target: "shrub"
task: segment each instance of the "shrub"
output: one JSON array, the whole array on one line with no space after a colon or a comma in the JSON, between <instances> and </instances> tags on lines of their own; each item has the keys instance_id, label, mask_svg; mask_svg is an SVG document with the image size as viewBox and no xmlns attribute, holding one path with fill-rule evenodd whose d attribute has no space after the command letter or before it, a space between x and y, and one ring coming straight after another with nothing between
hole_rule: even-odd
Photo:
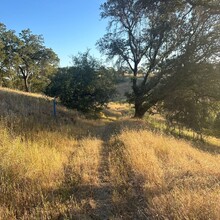
<instances>
[{"instance_id":1,"label":"shrub","mask_svg":"<svg viewBox=\"0 0 220 220\"><path fill-rule=\"evenodd\" d=\"M114 94L115 90L114 85L114 78L113 74L104 67L100 65L98 61L92 57L87 52L73 58L74 66L69 68L60 68L57 74L53 77L51 82L49 86L47 87L46 92L47 95L59 97L62 104L69 108L73 108L85 113L90 112L97 112L101 110L103 106L107 103Z\"/></svg>"}]
</instances>

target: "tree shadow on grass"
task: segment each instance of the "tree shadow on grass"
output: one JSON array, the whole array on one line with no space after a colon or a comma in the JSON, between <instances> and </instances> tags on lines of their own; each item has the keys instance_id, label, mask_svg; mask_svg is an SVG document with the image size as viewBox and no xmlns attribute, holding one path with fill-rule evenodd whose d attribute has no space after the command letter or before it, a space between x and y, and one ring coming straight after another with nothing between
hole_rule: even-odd
<instances>
[{"instance_id":1,"label":"tree shadow on grass","mask_svg":"<svg viewBox=\"0 0 220 220\"><path fill-rule=\"evenodd\" d=\"M220 154L220 146L216 144L209 143L206 138L207 137L203 137L203 139L200 139L183 134L179 135L176 133L171 132L171 134L169 131L165 131L165 134L171 135L178 139L185 140L185 141L189 141L191 144L191 146L197 149L208 153L215 154Z\"/></svg>"},{"instance_id":2,"label":"tree shadow on grass","mask_svg":"<svg viewBox=\"0 0 220 220\"><path fill-rule=\"evenodd\" d=\"M192 144L194 147L205 152L207 152L213 154L220 154L220 146L213 144L209 143L205 141L204 142L198 141L197 142L193 141Z\"/></svg>"},{"instance_id":3,"label":"tree shadow on grass","mask_svg":"<svg viewBox=\"0 0 220 220\"><path fill-rule=\"evenodd\" d=\"M159 127L155 127L153 123L151 122L147 122L148 126L148 129L155 132L159 132L164 134L168 136L174 137L177 139L188 141L191 143L191 146L202 151L207 152L213 154L220 154L220 146L216 144L210 143L205 139L207 139L206 136L203 136L203 138L194 137L183 133L182 131L178 132L174 130L170 130L169 128ZM163 121L162 124L163 125L164 125Z\"/></svg>"}]
</instances>

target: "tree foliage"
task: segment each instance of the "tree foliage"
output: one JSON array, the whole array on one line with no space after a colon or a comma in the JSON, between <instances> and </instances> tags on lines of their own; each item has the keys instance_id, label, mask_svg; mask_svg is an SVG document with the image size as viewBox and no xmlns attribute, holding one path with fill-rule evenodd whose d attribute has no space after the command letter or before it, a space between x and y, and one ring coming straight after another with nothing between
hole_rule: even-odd
<instances>
[{"instance_id":1,"label":"tree foliage","mask_svg":"<svg viewBox=\"0 0 220 220\"><path fill-rule=\"evenodd\" d=\"M19 37L20 43L18 47L17 52L19 56L18 67L19 71L18 72L24 81L25 90L29 92L29 79L36 77L45 79L45 76L54 71L53 68L57 66L58 60L58 58L56 54L50 48L46 48L43 44L44 44L43 37L40 35L34 35L28 28L27 30L23 30L19 35Z\"/></svg>"},{"instance_id":2,"label":"tree foliage","mask_svg":"<svg viewBox=\"0 0 220 220\"><path fill-rule=\"evenodd\" d=\"M163 102L163 112L168 120L172 124L179 124L194 131L201 134L203 130L212 128L220 110L220 107L218 103L220 100L220 76L219 78L220 66L218 65L214 65L208 64L204 65L198 64L193 66L191 76L183 80L179 87L172 92Z\"/></svg>"},{"instance_id":3,"label":"tree foliage","mask_svg":"<svg viewBox=\"0 0 220 220\"><path fill-rule=\"evenodd\" d=\"M9 86L14 83L16 76L16 72L15 70L18 57L16 53L17 48L19 40L14 31L12 30L7 30L6 26L4 24L0 23L0 85L3 86Z\"/></svg>"},{"instance_id":4,"label":"tree foliage","mask_svg":"<svg viewBox=\"0 0 220 220\"><path fill-rule=\"evenodd\" d=\"M98 112L110 99L113 95L115 91L114 84L114 77L105 67L101 66L97 60L89 55L89 51L84 53L77 56L73 57L74 66L69 68L63 68L59 69L58 73L53 77L51 82L46 90L46 94L52 96L59 97L61 103L69 108L73 108L85 113L90 112Z\"/></svg>"},{"instance_id":5,"label":"tree foliage","mask_svg":"<svg viewBox=\"0 0 220 220\"><path fill-rule=\"evenodd\" d=\"M220 54L220 16L218 9L208 1L207 4L202 1L176 1L172 0L164 1L158 0L154 1L150 0L107 0L101 7L101 16L110 20L108 28L108 32L97 44L101 51L105 53L110 58L116 57L130 68L133 73L132 84L133 92L129 97L129 101L135 104L135 117L143 117L146 111L159 102L163 101L169 94L181 84L183 78L187 78L198 72L191 72L194 65L218 62ZM141 82L137 80L139 69L141 65L145 65L145 71L144 76Z\"/></svg>"},{"instance_id":6,"label":"tree foliage","mask_svg":"<svg viewBox=\"0 0 220 220\"><path fill-rule=\"evenodd\" d=\"M6 26L1 23L0 26L0 78L2 86L10 86L11 84L15 87L20 88L24 88L25 91L42 91L43 87L48 83L48 76L54 72L57 67L59 60L57 56L52 49L48 48L44 46L44 41L42 36L33 34L30 29L22 30L18 37L13 30L7 30ZM23 82L23 86L21 86L20 80L24 81Z\"/></svg>"}]
</instances>

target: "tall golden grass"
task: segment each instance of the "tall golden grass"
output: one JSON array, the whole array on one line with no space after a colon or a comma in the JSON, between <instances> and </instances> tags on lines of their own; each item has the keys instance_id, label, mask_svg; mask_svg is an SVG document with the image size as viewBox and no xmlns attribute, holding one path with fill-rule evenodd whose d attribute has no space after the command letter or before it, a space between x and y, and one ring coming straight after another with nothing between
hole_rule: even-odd
<instances>
[{"instance_id":1,"label":"tall golden grass","mask_svg":"<svg viewBox=\"0 0 220 220\"><path fill-rule=\"evenodd\" d=\"M220 156L211 154L197 150L193 146L186 142L162 135L153 133L145 130L133 131L125 131L117 138L116 142L120 143L116 149L122 149L119 161L126 161L121 169L121 163L113 162L112 180L114 184L119 185L118 180L121 178L122 186L126 189L138 186L139 192L143 192L142 195L146 202L146 206L141 208L153 219L220 219ZM120 192L119 190L117 196L120 197ZM127 192L133 192L131 189ZM132 175L132 178L128 177Z\"/></svg>"},{"instance_id":2,"label":"tall golden grass","mask_svg":"<svg viewBox=\"0 0 220 220\"><path fill-rule=\"evenodd\" d=\"M97 171L99 163L99 152L102 141L88 136L96 130L102 123L96 125L94 121L80 118L78 113L58 106L58 118L53 118L53 104L51 99L44 96L0 88L0 171L1 175L0 182L0 190L1 194L0 203L0 219L45 219L52 218L56 219L59 215L64 216L72 216L74 212L81 212L81 203L77 203L73 195L74 187L71 192L65 192L67 198L64 203L61 199L63 195L63 188L73 186L97 182ZM72 203L72 210L67 207Z\"/></svg>"},{"instance_id":3,"label":"tall golden grass","mask_svg":"<svg viewBox=\"0 0 220 220\"><path fill-rule=\"evenodd\" d=\"M58 116L54 119L52 110L53 104L51 99L44 96L0 88L0 219L99 219L104 216L109 219L220 219L220 158L218 151L210 153L206 151L198 150L193 144L158 133L150 132L144 121L125 119L116 121L120 115L117 111L130 112L118 104L111 103L107 112L112 112L115 121L102 120L87 120L78 113L58 106ZM216 147L219 143L219 139L213 138ZM111 212L106 212L105 207L111 207Z\"/></svg>"}]
</instances>

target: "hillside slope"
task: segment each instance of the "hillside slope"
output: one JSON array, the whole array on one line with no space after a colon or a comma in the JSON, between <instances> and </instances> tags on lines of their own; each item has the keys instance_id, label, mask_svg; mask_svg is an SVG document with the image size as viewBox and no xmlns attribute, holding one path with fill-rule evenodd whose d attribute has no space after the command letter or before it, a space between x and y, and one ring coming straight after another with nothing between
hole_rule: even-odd
<instances>
[{"instance_id":1,"label":"hillside slope","mask_svg":"<svg viewBox=\"0 0 220 220\"><path fill-rule=\"evenodd\" d=\"M198 150L192 144L150 131L148 124L144 121L134 120L124 117L117 120L86 120L77 113L58 106L57 118L53 118L53 104L51 99L39 95L23 93L16 91L0 88L0 170L1 174L0 183L0 219L220 219L220 156L217 152L212 154L207 151ZM126 110L114 106L113 113L119 117L123 115L120 111Z\"/></svg>"}]
</instances>

